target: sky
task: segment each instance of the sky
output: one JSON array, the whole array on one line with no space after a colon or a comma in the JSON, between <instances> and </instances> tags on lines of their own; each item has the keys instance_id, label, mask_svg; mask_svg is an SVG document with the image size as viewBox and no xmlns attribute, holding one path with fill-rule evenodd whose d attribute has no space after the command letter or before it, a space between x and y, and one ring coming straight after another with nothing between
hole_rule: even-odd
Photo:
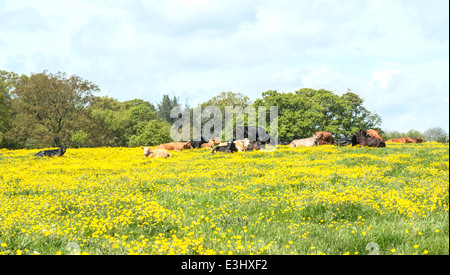
<instances>
[{"instance_id":1,"label":"sky","mask_svg":"<svg viewBox=\"0 0 450 275\"><path fill-rule=\"evenodd\" d=\"M261 98L264 91L293 92L302 88L325 89L339 95L351 90L362 98L367 109L381 116L383 131L425 130L432 127L440 127L449 132L449 0L185 0L40 0L0 0L0 69L28 75L46 70L52 73L64 72L68 75L76 75L99 86L101 91L98 95L106 95L122 101L138 98L157 104L164 94L179 97L180 101L192 107L226 91L244 94L252 100Z\"/></svg>"}]
</instances>

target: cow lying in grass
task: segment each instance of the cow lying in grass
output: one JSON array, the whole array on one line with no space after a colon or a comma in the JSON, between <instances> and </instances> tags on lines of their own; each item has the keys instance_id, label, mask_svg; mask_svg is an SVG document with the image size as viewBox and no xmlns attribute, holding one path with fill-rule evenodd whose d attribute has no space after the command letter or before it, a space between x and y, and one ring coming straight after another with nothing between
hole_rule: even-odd
<instances>
[{"instance_id":1,"label":"cow lying in grass","mask_svg":"<svg viewBox=\"0 0 450 275\"><path fill-rule=\"evenodd\" d=\"M317 133L316 131L314 135L318 136L318 144L321 145L331 145L335 143L335 141L331 133L322 131L318 131Z\"/></svg>"},{"instance_id":2,"label":"cow lying in grass","mask_svg":"<svg viewBox=\"0 0 450 275\"><path fill-rule=\"evenodd\" d=\"M422 138L418 137L419 138L412 138L412 143L423 143L424 142Z\"/></svg>"},{"instance_id":3,"label":"cow lying in grass","mask_svg":"<svg viewBox=\"0 0 450 275\"><path fill-rule=\"evenodd\" d=\"M159 149L172 150L176 152L179 151L187 149L191 149L193 148L190 143L189 141L187 142L175 142L162 144L158 145L155 149Z\"/></svg>"},{"instance_id":4,"label":"cow lying in grass","mask_svg":"<svg viewBox=\"0 0 450 275\"><path fill-rule=\"evenodd\" d=\"M162 157L163 158L170 157L171 155L169 152L163 149L155 149L153 150L148 147L142 147L140 148L144 150L144 156L150 158L158 158Z\"/></svg>"},{"instance_id":5,"label":"cow lying in grass","mask_svg":"<svg viewBox=\"0 0 450 275\"><path fill-rule=\"evenodd\" d=\"M250 142L249 146L247 147L246 151L250 151L259 150L261 149L261 142L259 141L253 141L255 142Z\"/></svg>"},{"instance_id":6,"label":"cow lying in grass","mask_svg":"<svg viewBox=\"0 0 450 275\"><path fill-rule=\"evenodd\" d=\"M66 151L67 147L65 146L60 146L59 149L49 150L44 150L37 153L33 156L45 157L43 156L63 156Z\"/></svg>"},{"instance_id":7,"label":"cow lying in grass","mask_svg":"<svg viewBox=\"0 0 450 275\"><path fill-rule=\"evenodd\" d=\"M213 155L215 152L219 152L232 153L237 152L238 150L236 146L236 145L233 140L231 140L227 142L226 145L219 145L213 148L212 153Z\"/></svg>"},{"instance_id":8,"label":"cow lying in grass","mask_svg":"<svg viewBox=\"0 0 450 275\"><path fill-rule=\"evenodd\" d=\"M358 144L365 147L386 147L386 143L382 140L377 138L368 138L362 137L357 139Z\"/></svg>"},{"instance_id":9,"label":"cow lying in grass","mask_svg":"<svg viewBox=\"0 0 450 275\"><path fill-rule=\"evenodd\" d=\"M234 141L235 144L238 151L241 152L246 151L246 150L250 144L250 142L248 138L243 139L245 140L240 140Z\"/></svg>"},{"instance_id":10,"label":"cow lying in grass","mask_svg":"<svg viewBox=\"0 0 450 275\"><path fill-rule=\"evenodd\" d=\"M301 139L295 140L290 143L290 147L306 147L317 146L318 144L318 136L314 134L313 137Z\"/></svg>"},{"instance_id":11,"label":"cow lying in grass","mask_svg":"<svg viewBox=\"0 0 450 275\"><path fill-rule=\"evenodd\" d=\"M411 143L414 141L409 137L405 137L407 138L402 138L390 139L385 142L389 143L393 142L396 143Z\"/></svg>"},{"instance_id":12,"label":"cow lying in grass","mask_svg":"<svg viewBox=\"0 0 450 275\"><path fill-rule=\"evenodd\" d=\"M344 138L337 141L335 143L336 146L347 146L351 145L353 146L357 145L357 139L356 135L352 133L349 137Z\"/></svg>"}]
</instances>

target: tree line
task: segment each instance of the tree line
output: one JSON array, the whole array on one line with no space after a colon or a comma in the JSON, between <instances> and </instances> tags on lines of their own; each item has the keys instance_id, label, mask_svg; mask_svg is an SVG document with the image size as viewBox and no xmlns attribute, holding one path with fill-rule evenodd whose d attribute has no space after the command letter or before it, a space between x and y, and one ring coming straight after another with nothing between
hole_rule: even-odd
<instances>
[{"instance_id":1,"label":"tree line","mask_svg":"<svg viewBox=\"0 0 450 275\"><path fill-rule=\"evenodd\" d=\"M135 99L122 102L107 96L95 96L100 90L96 84L75 75L69 76L62 72L52 73L46 71L29 75L19 75L15 73L0 70L0 147L9 149L54 147L63 144L73 147L128 146L133 147L145 145L151 146L171 141L170 133L171 125L178 119L169 115L173 107L181 106L179 98L166 95L155 105L142 99ZM278 139L288 141L299 138L311 136L316 131L328 131L339 137L348 135L362 129L375 129L387 137L391 133L386 133L379 128L382 121L381 117L363 106L364 100L350 90L339 96L330 91L304 88L292 93L281 93L272 90L262 93L262 97L253 102L246 96L240 93L223 92L207 101L193 107L183 106L190 109L191 115L194 108L204 108L210 105L218 106L223 113L226 106L258 107L265 106L268 111L270 106L278 106ZM206 123L207 118L202 118L202 124Z\"/></svg>"}]
</instances>

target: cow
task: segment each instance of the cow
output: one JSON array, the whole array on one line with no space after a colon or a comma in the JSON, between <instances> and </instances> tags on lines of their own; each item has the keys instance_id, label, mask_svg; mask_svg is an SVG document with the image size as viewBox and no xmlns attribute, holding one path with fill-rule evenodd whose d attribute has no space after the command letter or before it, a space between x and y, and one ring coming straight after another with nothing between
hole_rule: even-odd
<instances>
[{"instance_id":1,"label":"cow","mask_svg":"<svg viewBox=\"0 0 450 275\"><path fill-rule=\"evenodd\" d=\"M202 148L201 146L206 143L208 143L208 141L206 141L203 137L203 135L200 140L189 140L190 143L192 147L198 149Z\"/></svg>"},{"instance_id":2,"label":"cow","mask_svg":"<svg viewBox=\"0 0 450 275\"><path fill-rule=\"evenodd\" d=\"M236 126L236 127L233 131L233 135L234 139L242 139L247 138L251 141L260 141L265 144L266 143L275 140L268 134L264 128L256 126ZM277 144L270 144L274 146Z\"/></svg>"},{"instance_id":3,"label":"cow","mask_svg":"<svg viewBox=\"0 0 450 275\"><path fill-rule=\"evenodd\" d=\"M214 139L212 139L207 143L203 143L201 146L201 148L207 148L211 149L215 146L216 142Z\"/></svg>"},{"instance_id":4,"label":"cow","mask_svg":"<svg viewBox=\"0 0 450 275\"><path fill-rule=\"evenodd\" d=\"M144 156L150 158L163 158L170 157L171 155L169 152L163 149L155 149L153 150L148 147L142 147L140 148L144 150Z\"/></svg>"},{"instance_id":5,"label":"cow","mask_svg":"<svg viewBox=\"0 0 450 275\"><path fill-rule=\"evenodd\" d=\"M367 133L367 131L363 129L360 129L358 132L357 136L358 138L363 137L370 137Z\"/></svg>"},{"instance_id":6,"label":"cow","mask_svg":"<svg viewBox=\"0 0 450 275\"><path fill-rule=\"evenodd\" d=\"M361 137L357 139L357 143L362 146L367 147L386 147L386 143L382 140L377 138L373 138Z\"/></svg>"},{"instance_id":7,"label":"cow","mask_svg":"<svg viewBox=\"0 0 450 275\"><path fill-rule=\"evenodd\" d=\"M243 139L245 140L240 140L234 141L235 145L239 152L241 152L246 151L246 150L248 147L250 143L249 139L247 138Z\"/></svg>"},{"instance_id":8,"label":"cow","mask_svg":"<svg viewBox=\"0 0 450 275\"><path fill-rule=\"evenodd\" d=\"M384 139L380 136L378 131L376 130L370 129L368 130L367 131L367 135L373 138L377 138L381 140L382 140Z\"/></svg>"},{"instance_id":9,"label":"cow","mask_svg":"<svg viewBox=\"0 0 450 275\"><path fill-rule=\"evenodd\" d=\"M355 134L353 133L349 135L349 137L344 138L337 141L335 143L336 146L346 146L351 145L353 146L357 145L357 138Z\"/></svg>"},{"instance_id":10,"label":"cow","mask_svg":"<svg viewBox=\"0 0 450 275\"><path fill-rule=\"evenodd\" d=\"M385 142L388 143L392 143L390 142L399 143L411 143L414 141L409 137L405 137L407 138L402 138L390 139Z\"/></svg>"},{"instance_id":11,"label":"cow","mask_svg":"<svg viewBox=\"0 0 450 275\"><path fill-rule=\"evenodd\" d=\"M278 144L279 145L288 145L291 143L288 141L280 141L279 139Z\"/></svg>"},{"instance_id":12,"label":"cow","mask_svg":"<svg viewBox=\"0 0 450 275\"><path fill-rule=\"evenodd\" d=\"M236 145L233 140L231 140L226 143L226 146L219 146L219 145L213 148L212 153L213 155L215 152L219 152L232 153L237 152L238 150L236 146Z\"/></svg>"},{"instance_id":13,"label":"cow","mask_svg":"<svg viewBox=\"0 0 450 275\"><path fill-rule=\"evenodd\" d=\"M175 142L162 144L158 145L155 149L159 149L172 150L176 152L179 151L187 149L191 149L193 148L190 143L190 141L186 142Z\"/></svg>"},{"instance_id":14,"label":"cow","mask_svg":"<svg viewBox=\"0 0 450 275\"><path fill-rule=\"evenodd\" d=\"M250 151L259 150L261 149L261 142L259 141L253 141L252 143L251 141L246 151Z\"/></svg>"},{"instance_id":15,"label":"cow","mask_svg":"<svg viewBox=\"0 0 450 275\"><path fill-rule=\"evenodd\" d=\"M313 135L313 137L301 139L295 140L291 142L289 146L292 147L306 147L317 146L318 144L318 137L317 135Z\"/></svg>"},{"instance_id":16,"label":"cow","mask_svg":"<svg viewBox=\"0 0 450 275\"><path fill-rule=\"evenodd\" d=\"M424 142L423 139L422 140L419 136L418 138L412 138L412 143L423 143Z\"/></svg>"},{"instance_id":17,"label":"cow","mask_svg":"<svg viewBox=\"0 0 450 275\"><path fill-rule=\"evenodd\" d=\"M319 140L319 145L330 145L335 143L335 141L331 133L322 131L317 131L319 132L315 132L315 135L317 135Z\"/></svg>"},{"instance_id":18,"label":"cow","mask_svg":"<svg viewBox=\"0 0 450 275\"><path fill-rule=\"evenodd\" d=\"M66 151L67 147L63 145L59 147L59 149L48 150L44 150L37 153L33 156L45 157L44 156L52 157L50 156L63 156Z\"/></svg>"}]
</instances>

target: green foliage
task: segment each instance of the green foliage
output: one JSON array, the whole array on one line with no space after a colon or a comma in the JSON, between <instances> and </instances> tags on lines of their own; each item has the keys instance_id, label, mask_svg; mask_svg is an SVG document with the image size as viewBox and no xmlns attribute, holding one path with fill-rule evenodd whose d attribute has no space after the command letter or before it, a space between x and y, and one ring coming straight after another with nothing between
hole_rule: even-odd
<instances>
[{"instance_id":1,"label":"green foliage","mask_svg":"<svg viewBox=\"0 0 450 275\"><path fill-rule=\"evenodd\" d=\"M85 143L87 139L88 135L85 131L81 130L80 130L71 135L71 140L76 147L82 147Z\"/></svg>"},{"instance_id":2,"label":"green foliage","mask_svg":"<svg viewBox=\"0 0 450 275\"><path fill-rule=\"evenodd\" d=\"M154 105L146 101L139 99L129 100L131 101L120 102L115 99L107 97L95 97L89 109L93 116L99 119L105 123L105 126L111 134L110 139L104 142L109 142L111 146L128 146L131 137L141 131L149 121L157 118L157 113Z\"/></svg>"},{"instance_id":3,"label":"green foliage","mask_svg":"<svg viewBox=\"0 0 450 275\"><path fill-rule=\"evenodd\" d=\"M323 89L317 90L307 88L303 88L293 93L280 93L271 90L262 94L263 98L255 101L255 106L266 106L267 110L272 106L278 106L279 116L278 127L279 125L279 140L290 140L312 136L315 131L327 131L338 137L343 136L347 136L351 133L355 133L360 129L372 129L381 124L381 118L376 114L370 112L362 106L363 100L357 95L349 91L349 92L341 96L336 95L329 91Z\"/></svg>"},{"instance_id":4,"label":"green foliage","mask_svg":"<svg viewBox=\"0 0 450 275\"><path fill-rule=\"evenodd\" d=\"M45 147L50 146L58 146L63 143L68 141L82 113L82 111L89 103L93 96L93 93L99 91L98 87L89 81L84 80L77 76L68 77L63 73L52 74L45 71L43 73L33 74L29 77L23 77L18 80L12 92L12 110L15 117L11 131L11 135L20 142L26 144L28 139L39 141L39 146Z\"/></svg>"},{"instance_id":5,"label":"green foliage","mask_svg":"<svg viewBox=\"0 0 450 275\"><path fill-rule=\"evenodd\" d=\"M129 145L130 147L145 146L155 146L162 143L166 143L171 141L170 132L171 125L168 122L154 119L147 122L143 127L139 128L136 134L130 137Z\"/></svg>"}]
</instances>

